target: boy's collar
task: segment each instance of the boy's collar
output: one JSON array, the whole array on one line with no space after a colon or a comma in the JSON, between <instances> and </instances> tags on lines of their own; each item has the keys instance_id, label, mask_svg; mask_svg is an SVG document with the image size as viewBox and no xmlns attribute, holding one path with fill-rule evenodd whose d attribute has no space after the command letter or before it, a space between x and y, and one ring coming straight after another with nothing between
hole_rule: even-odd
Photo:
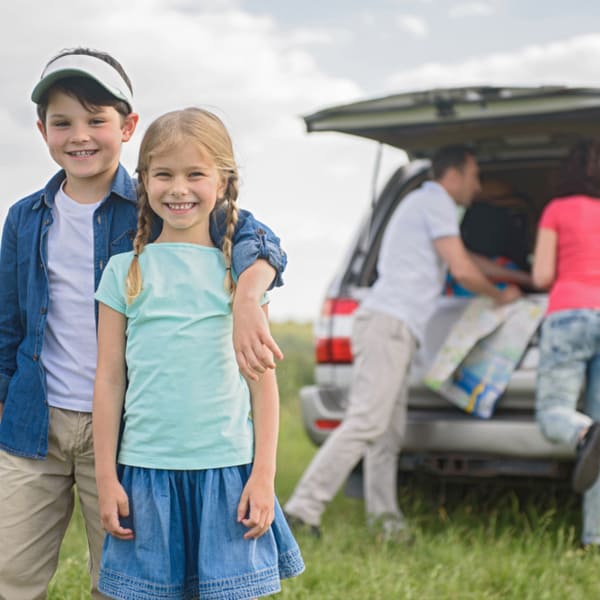
<instances>
[{"instance_id":1,"label":"boy's collar","mask_svg":"<svg viewBox=\"0 0 600 600\"><path fill-rule=\"evenodd\" d=\"M123 165L119 164L118 168L109 191L106 198L110 198L113 194L136 205L137 203L137 196L135 183ZM44 188L40 196L32 207L33 211L39 209L44 202L49 208L53 206L55 196L66 177L65 171L61 170L53 176Z\"/></svg>"}]
</instances>

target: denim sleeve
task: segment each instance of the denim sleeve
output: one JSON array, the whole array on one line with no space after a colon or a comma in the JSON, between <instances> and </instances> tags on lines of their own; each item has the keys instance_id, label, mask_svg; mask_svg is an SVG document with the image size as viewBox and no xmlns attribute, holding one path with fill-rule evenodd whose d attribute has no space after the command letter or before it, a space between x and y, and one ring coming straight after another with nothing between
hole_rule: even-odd
<instances>
[{"instance_id":1,"label":"denim sleeve","mask_svg":"<svg viewBox=\"0 0 600 600\"><path fill-rule=\"evenodd\" d=\"M9 383L16 368L16 356L17 348L23 337L23 330L20 324L17 279L17 260L16 251L17 243L16 228L9 210L4 226L0 249L0 403L4 403L7 395Z\"/></svg>"},{"instance_id":2,"label":"denim sleeve","mask_svg":"<svg viewBox=\"0 0 600 600\"><path fill-rule=\"evenodd\" d=\"M240 210L238 221L233 239L233 248L232 263L233 269L238 275L259 259L266 259L274 268L277 272L270 289L283 285L282 275L287 263L287 255L280 245L280 241L270 228L255 219L250 211ZM221 247L225 230L226 211L222 209L213 212L210 224L210 234L213 242L216 246Z\"/></svg>"}]
</instances>

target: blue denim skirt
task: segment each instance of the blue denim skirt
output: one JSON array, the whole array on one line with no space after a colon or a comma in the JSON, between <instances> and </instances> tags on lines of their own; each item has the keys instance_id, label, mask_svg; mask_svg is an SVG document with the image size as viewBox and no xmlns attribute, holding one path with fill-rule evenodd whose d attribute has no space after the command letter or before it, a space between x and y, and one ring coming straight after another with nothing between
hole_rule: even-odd
<instances>
[{"instance_id":1,"label":"blue denim skirt","mask_svg":"<svg viewBox=\"0 0 600 600\"><path fill-rule=\"evenodd\" d=\"M251 464L232 467L203 470L176 471L119 466L119 478L130 500L130 517L122 521L123 526L133 528L135 539L124 541L107 535L103 549L99 586L100 591L109 597L126 600L192 599L213 600L240 600L269 595L281 590L280 580L300 574L305 569L299 548L288 526L277 499L275 503L275 518L269 530L258 539L246 540L242 538L247 529L237 521L237 508L242 490L250 475Z\"/></svg>"}]
</instances>

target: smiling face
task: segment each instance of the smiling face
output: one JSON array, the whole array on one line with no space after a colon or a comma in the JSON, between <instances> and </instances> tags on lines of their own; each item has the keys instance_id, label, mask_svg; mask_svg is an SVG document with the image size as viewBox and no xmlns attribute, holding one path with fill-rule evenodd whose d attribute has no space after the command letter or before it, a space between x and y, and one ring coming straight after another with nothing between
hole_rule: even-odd
<instances>
[{"instance_id":1,"label":"smiling face","mask_svg":"<svg viewBox=\"0 0 600 600\"><path fill-rule=\"evenodd\" d=\"M181 242L194 243L209 246L213 246L209 233L209 217L218 200L223 195L225 183L212 158L198 144L185 140L167 152L153 154L146 171L142 175L150 206L155 213L163 220L163 228L156 242Z\"/></svg>"},{"instance_id":2,"label":"smiling face","mask_svg":"<svg viewBox=\"0 0 600 600\"><path fill-rule=\"evenodd\" d=\"M137 115L133 113L123 118L113 107L103 106L92 112L84 107L77 99L57 90L50 94L45 123L38 121L38 127L55 162L65 170L67 177L65 192L74 199L83 203L100 201L108 192L119 163L122 142L128 141L133 133L137 122Z\"/></svg>"}]
</instances>

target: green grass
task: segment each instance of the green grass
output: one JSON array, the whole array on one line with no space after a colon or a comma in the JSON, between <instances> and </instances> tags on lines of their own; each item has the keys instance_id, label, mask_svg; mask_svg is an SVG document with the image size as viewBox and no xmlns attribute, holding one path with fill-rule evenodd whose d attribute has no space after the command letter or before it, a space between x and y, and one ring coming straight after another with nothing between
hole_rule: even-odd
<instances>
[{"instance_id":1,"label":"green grass","mask_svg":"<svg viewBox=\"0 0 600 600\"><path fill-rule=\"evenodd\" d=\"M401 505L415 532L416 542L409 548L382 543L371 537L365 527L362 502L339 493L324 515L322 540L315 540L305 534L298 537L307 567L306 572L298 578L284 582L281 599L368 600L412 599L471 600L523 599L539 600L588 599L598 597L597 573L600 568L600 553L579 551L580 517L579 499L563 490L543 486L518 489L505 484L443 484L433 477L419 476L406 479L399 492ZM278 495L283 504L315 451L303 432L296 391L313 379L310 325L286 323L273 325L275 335L287 358L278 367L278 377L282 396L281 427L277 482ZM53 582L50 600L77 600L87 598L86 553L80 514L76 514L62 549L60 568Z\"/></svg>"}]
</instances>

